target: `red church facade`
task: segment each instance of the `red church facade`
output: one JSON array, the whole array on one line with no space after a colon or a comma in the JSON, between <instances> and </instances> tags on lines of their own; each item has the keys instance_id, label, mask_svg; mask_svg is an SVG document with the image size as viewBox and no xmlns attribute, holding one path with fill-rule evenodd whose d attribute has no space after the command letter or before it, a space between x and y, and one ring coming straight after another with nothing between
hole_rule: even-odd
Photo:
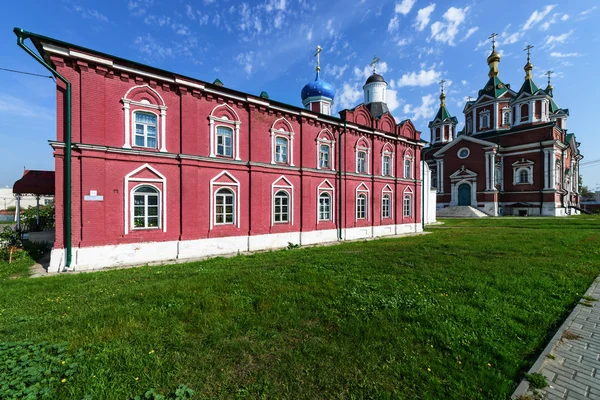
<instances>
[{"instance_id":1,"label":"red church facade","mask_svg":"<svg viewBox=\"0 0 600 400\"><path fill-rule=\"evenodd\" d=\"M68 267L79 269L202 257L213 255L285 247L290 243L304 245L422 231L421 220L420 134L409 120L397 124L385 107L385 81L376 73L365 83L365 92L380 99L340 112L341 119L328 115L333 99L319 76L303 95L304 109L294 106L171 73L31 33L31 39L44 60L72 84L72 100L72 264ZM56 160L56 236L50 269L57 272L65 267L64 203L65 141L66 108L65 87L59 80L57 91L57 139L51 142Z\"/></svg>"},{"instance_id":2,"label":"red church facade","mask_svg":"<svg viewBox=\"0 0 600 400\"><path fill-rule=\"evenodd\" d=\"M470 206L492 216L507 215L529 215L562 216L579 212L578 174L580 161L582 157L574 134L567 133L566 124L569 110L560 108L555 102L549 77L546 89L537 88L532 76L533 67L528 54L525 79L519 91L514 91L497 76L500 57L494 46L487 60L490 69L488 81L476 99L468 101L464 108L465 128L456 134L457 118L450 115L445 104L445 95L442 88L440 109L434 119L429 124L431 135L431 144L423 150L423 158L432 171L432 186L437 189L437 209L458 206Z\"/></svg>"}]
</instances>

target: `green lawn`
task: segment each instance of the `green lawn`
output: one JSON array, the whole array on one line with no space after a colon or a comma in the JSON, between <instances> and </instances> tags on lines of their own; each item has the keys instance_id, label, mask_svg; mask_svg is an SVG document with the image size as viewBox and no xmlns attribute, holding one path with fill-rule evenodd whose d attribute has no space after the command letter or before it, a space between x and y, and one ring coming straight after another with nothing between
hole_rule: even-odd
<instances>
[{"instance_id":1,"label":"green lawn","mask_svg":"<svg viewBox=\"0 0 600 400\"><path fill-rule=\"evenodd\" d=\"M0 398L10 398L3 379L44 390L55 399L128 399L145 393L150 387L163 394L174 391L182 383L194 389L196 398L273 398L318 399L347 398L506 399L552 334L600 272L600 217L579 216L566 218L450 220L425 235L265 253L184 264L40 278L0 279Z\"/></svg>"}]
</instances>

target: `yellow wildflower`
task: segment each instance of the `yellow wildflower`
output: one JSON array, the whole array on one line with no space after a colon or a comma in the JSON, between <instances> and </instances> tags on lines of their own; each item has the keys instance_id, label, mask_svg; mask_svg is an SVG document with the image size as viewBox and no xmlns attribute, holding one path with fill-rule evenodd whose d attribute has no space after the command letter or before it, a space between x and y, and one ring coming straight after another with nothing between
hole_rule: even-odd
<instances>
[{"instance_id":1,"label":"yellow wildflower","mask_svg":"<svg viewBox=\"0 0 600 400\"><path fill-rule=\"evenodd\" d=\"M65 383L66 382L66 378L63 378L61 381L61 383Z\"/></svg>"}]
</instances>

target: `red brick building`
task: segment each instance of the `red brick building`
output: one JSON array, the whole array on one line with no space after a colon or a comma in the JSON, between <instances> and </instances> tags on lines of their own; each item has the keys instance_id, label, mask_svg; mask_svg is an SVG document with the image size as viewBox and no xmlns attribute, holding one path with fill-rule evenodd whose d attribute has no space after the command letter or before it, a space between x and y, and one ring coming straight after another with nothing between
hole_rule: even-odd
<instances>
[{"instance_id":1,"label":"red brick building","mask_svg":"<svg viewBox=\"0 0 600 400\"><path fill-rule=\"evenodd\" d=\"M548 84L545 89L540 89L533 80L531 72L533 68L528 54L525 79L518 92L500 80L498 69L500 58L494 47L487 60L489 67L489 79L475 100L468 101L464 107L465 127L461 132L456 133L457 118L451 116L445 105L445 95L442 88L440 109L429 125L431 136L431 144L423 150L423 158L432 171L432 187L437 188L437 207L472 206L492 216L505 215L541 215L560 216L572 213L579 204L578 183L579 161L582 157L574 134L567 133L566 122L569 115L569 110L560 108L555 101L549 73Z\"/></svg>"},{"instance_id":2,"label":"red brick building","mask_svg":"<svg viewBox=\"0 0 600 400\"><path fill-rule=\"evenodd\" d=\"M395 122L385 103L387 82L375 71L364 85L365 102L353 109L340 111L341 118L329 115L334 99L333 87L320 79L317 65L317 78L302 89L303 108L270 100L265 92L258 96L227 88L218 81L212 84L38 35L27 33L45 62L69 81L72 87L72 216L72 268L80 269L198 257L243 251L284 247L291 243L304 245L331 241L375 237L421 231L421 180L419 168L423 143L411 121ZM56 160L56 238L50 268L54 271L64 268L66 249L63 180L65 170L66 86L59 80L57 86L57 139L51 142Z\"/></svg>"}]
</instances>

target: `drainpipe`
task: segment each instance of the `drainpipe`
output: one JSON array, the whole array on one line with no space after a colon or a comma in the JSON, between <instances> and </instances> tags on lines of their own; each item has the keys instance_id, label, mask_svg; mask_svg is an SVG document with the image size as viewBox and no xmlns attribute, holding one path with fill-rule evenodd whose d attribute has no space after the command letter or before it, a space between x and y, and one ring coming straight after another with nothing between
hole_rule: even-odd
<instances>
[{"instance_id":1,"label":"drainpipe","mask_svg":"<svg viewBox=\"0 0 600 400\"><path fill-rule=\"evenodd\" d=\"M422 153L421 155L421 170L422 192L421 204L422 224L422 229L424 232L425 228L425 206L426 208L425 201L425 168L424 170L425 162ZM417 202L415 200L415 206ZM415 192L416 194L416 189Z\"/></svg>"},{"instance_id":2,"label":"drainpipe","mask_svg":"<svg viewBox=\"0 0 600 400\"><path fill-rule=\"evenodd\" d=\"M344 116L343 123L343 131L339 134L338 153L338 187L339 185L338 195L338 240L343 240L342 235L343 218L342 213L342 167L343 169L342 158L343 136L346 131L346 120Z\"/></svg>"},{"instance_id":3,"label":"drainpipe","mask_svg":"<svg viewBox=\"0 0 600 400\"><path fill-rule=\"evenodd\" d=\"M68 269L71 264L72 243L71 210L71 125L71 83L54 69L39 56L24 44L24 40L30 37L31 33L15 27L13 31L17 37L17 44L53 74L57 78L61 80L66 86L66 108L65 112L66 116L65 127L65 155L64 188L65 199L64 200L64 237L66 248L66 260L64 270Z\"/></svg>"}]
</instances>

